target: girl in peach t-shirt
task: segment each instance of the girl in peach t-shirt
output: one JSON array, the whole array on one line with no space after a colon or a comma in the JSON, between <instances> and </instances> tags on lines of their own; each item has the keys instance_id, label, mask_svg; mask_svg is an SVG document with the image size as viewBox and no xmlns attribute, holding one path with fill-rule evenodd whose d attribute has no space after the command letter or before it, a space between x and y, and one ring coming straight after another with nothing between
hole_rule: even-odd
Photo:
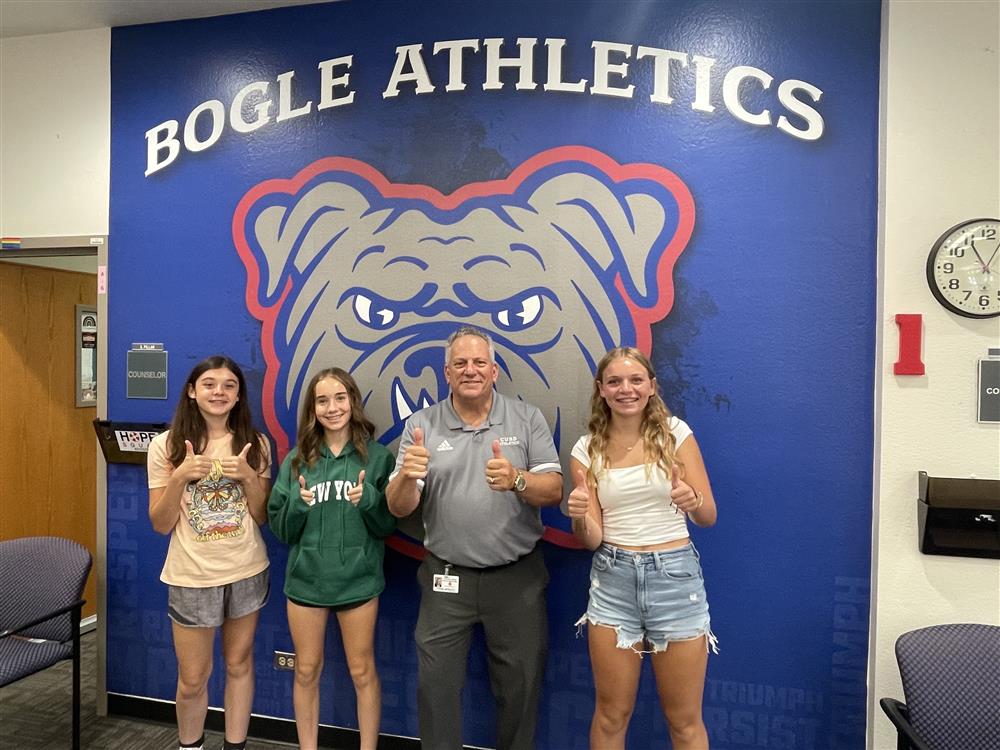
<instances>
[{"instance_id":1,"label":"girl in peach t-shirt","mask_svg":"<svg viewBox=\"0 0 1000 750\"><path fill-rule=\"evenodd\" d=\"M269 589L268 558L258 525L265 523L270 470L270 451L266 439L253 428L244 377L237 363L224 356L212 356L197 364L187 379L169 431L153 439L148 453L149 513L154 530L170 536L170 544L160 579L168 584L168 608L178 666L176 702L180 748L203 748L204 724L207 708L207 683L210 676L215 632L220 627L227 676L225 690L225 750L241 750L245 745L254 689L253 644L259 610L266 602Z\"/></svg>"}]
</instances>

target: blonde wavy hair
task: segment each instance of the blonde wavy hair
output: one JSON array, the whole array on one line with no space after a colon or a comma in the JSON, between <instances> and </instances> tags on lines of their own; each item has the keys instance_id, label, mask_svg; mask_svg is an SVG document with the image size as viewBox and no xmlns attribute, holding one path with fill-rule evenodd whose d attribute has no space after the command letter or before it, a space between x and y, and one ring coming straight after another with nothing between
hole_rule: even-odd
<instances>
[{"instance_id":1,"label":"blonde wavy hair","mask_svg":"<svg viewBox=\"0 0 1000 750\"><path fill-rule=\"evenodd\" d=\"M669 428L671 413L659 394L659 389L655 382L655 372L649 359L639 350L633 347L618 347L609 351L598 364L591 399L591 416L588 423L588 432L591 438L588 448L590 464L587 470L587 480L590 487L595 487L599 476L605 471L610 462L608 454L609 436L612 412L599 390L607 367L613 362L620 359L631 359L643 367L654 386L653 391L643 413L640 431L643 444L643 460L648 480L654 465L658 467L670 478L675 467L683 476L683 466L676 456L676 441Z\"/></svg>"}]
</instances>

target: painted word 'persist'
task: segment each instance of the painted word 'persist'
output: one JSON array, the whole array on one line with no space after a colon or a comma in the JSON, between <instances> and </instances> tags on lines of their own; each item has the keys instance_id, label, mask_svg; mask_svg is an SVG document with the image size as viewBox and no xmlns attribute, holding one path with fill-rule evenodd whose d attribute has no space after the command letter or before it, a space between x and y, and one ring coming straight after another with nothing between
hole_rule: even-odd
<instances>
[{"instance_id":1,"label":"painted word 'persist'","mask_svg":"<svg viewBox=\"0 0 1000 750\"><path fill-rule=\"evenodd\" d=\"M447 93L465 92L474 73L484 91L502 90L505 84L500 75L509 70L508 80L516 76L515 90L570 93L630 99L637 95L637 86L629 80L640 80L652 88L638 93L658 105L673 105L678 87L694 93L688 104L693 111L714 114L719 104L715 58L648 46L599 41L592 42L591 75L568 80L562 65L566 39L548 38L543 41L544 55L537 51L538 38L516 38L517 54L503 56L504 39L496 38L437 41L428 50L421 44L397 46L394 67L381 97L390 100L406 94L421 96L442 90ZM276 77L277 103L271 93L272 81L253 81L242 87L227 105L217 98L206 101L191 109L182 127L177 119L166 120L145 132L147 152L146 177L174 163L183 149L194 154L206 150L217 142L228 125L235 133L248 134L272 122L277 123L355 102L355 91L351 88L350 75L354 55L320 61L318 100L294 101L293 83L296 71L283 72ZM775 86L777 103L786 111L775 118L768 107L757 104L754 112L746 102L772 90L775 78L762 69L740 64L722 73L721 107L738 120L757 127L773 126L785 134L806 141L818 140L824 133L824 120L813 104L820 102L823 90L803 80L786 79ZM432 76L427 64L427 53L447 62L447 76Z\"/></svg>"}]
</instances>

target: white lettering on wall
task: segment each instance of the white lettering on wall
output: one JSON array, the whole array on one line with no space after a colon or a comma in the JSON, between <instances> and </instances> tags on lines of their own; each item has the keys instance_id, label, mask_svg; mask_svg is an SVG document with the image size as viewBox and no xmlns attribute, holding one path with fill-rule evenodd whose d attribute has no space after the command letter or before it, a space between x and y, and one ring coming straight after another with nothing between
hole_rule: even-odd
<instances>
[{"instance_id":1,"label":"white lettering on wall","mask_svg":"<svg viewBox=\"0 0 1000 750\"><path fill-rule=\"evenodd\" d=\"M184 145L187 150L193 152L200 152L214 145L221 136L226 118L225 113L225 108L221 101L215 100L209 100L195 107L189 115L185 123L184 134ZM203 140L199 140L197 136L197 127L198 119L203 113L208 115L211 128L209 135Z\"/></svg>"},{"instance_id":2,"label":"white lettering on wall","mask_svg":"<svg viewBox=\"0 0 1000 750\"><path fill-rule=\"evenodd\" d=\"M635 87L631 84L624 87L612 85L612 77L619 78L623 81L628 79L628 62L611 62L612 55L620 56L627 61L632 55L632 45L617 44L608 42L594 41L592 45L594 52L594 81L590 90L593 94L631 98Z\"/></svg>"},{"instance_id":3,"label":"white lettering on wall","mask_svg":"<svg viewBox=\"0 0 1000 750\"><path fill-rule=\"evenodd\" d=\"M422 45L416 45L407 45L396 48L396 61L386 89L382 93L383 98L397 97L399 93L399 83L415 82L415 93L420 95L435 91L421 53Z\"/></svg>"},{"instance_id":4,"label":"white lettering on wall","mask_svg":"<svg viewBox=\"0 0 1000 750\"><path fill-rule=\"evenodd\" d=\"M334 75L335 69L341 67L350 68L353 62L353 56L346 56L320 62L318 66L321 73L320 100L316 110L321 110L353 103L354 99L354 91L349 91L344 95L338 97L334 96L334 90L340 88L347 88L349 84L350 73L346 72L338 77Z\"/></svg>"},{"instance_id":5,"label":"white lettering on wall","mask_svg":"<svg viewBox=\"0 0 1000 750\"><path fill-rule=\"evenodd\" d=\"M826 124L817 106L824 92L809 82L791 78L776 83L772 75L757 67L740 64L719 72L716 59L687 52L608 41L592 41L590 58L568 54L566 38L544 38L545 64L536 66L535 55L542 55L536 37L518 37L513 41L494 38L435 41L429 48L439 61L433 76L423 56L424 44L403 45L395 48L395 63L382 94L383 99L434 93L440 85L444 93L469 95L468 86L480 84L484 92L504 89L501 74L512 68L517 72L515 90L551 92L631 99L638 93L659 107L682 105L700 113L716 113L720 87L722 110L748 125L773 128L803 142L822 138ZM174 164L184 151L202 152L218 142L227 125L234 132L246 135L266 126L310 115L315 99L317 112L355 103L355 92L351 87L352 54L319 61L319 89L311 99L295 85L295 70L277 74L277 112L268 81L251 81L239 89L228 106L216 98L197 105L184 120L183 134L179 138L180 118L165 120L146 131L146 177ZM567 69L567 60L590 66L589 71Z\"/></svg>"},{"instance_id":6,"label":"white lettering on wall","mask_svg":"<svg viewBox=\"0 0 1000 750\"><path fill-rule=\"evenodd\" d=\"M482 40L486 51L486 79L482 87L485 90L499 90L504 86L500 78L500 69L506 67L513 67L519 71L518 81L515 88L519 90L532 90L537 87L533 79L533 50L537 40L533 38L517 38L519 53L516 57L502 57L500 53L504 40L496 37Z\"/></svg>"},{"instance_id":7,"label":"white lettering on wall","mask_svg":"<svg viewBox=\"0 0 1000 750\"><path fill-rule=\"evenodd\" d=\"M244 104L251 94L257 94L261 97L266 96L269 86L269 82L259 81L247 85L237 93L230 108L230 125L234 131L241 133L249 133L261 127L270 121L269 111L272 103L266 98L252 106L256 115L253 120L245 120L243 116L243 108Z\"/></svg>"},{"instance_id":8,"label":"white lettering on wall","mask_svg":"<svg viewBox=\"0 0 1000 750\"><path fill-rule=\"evenodd\" d=\"M440 41L435 43L433 50L434 56L443 51L448 51L449 65L449 76L445 91L463 91L466 87L463 74L463 50L469 50L477 53L479 49L479 42L475 39L466 39L464 40Z\"/></svg>"}]
</instances>

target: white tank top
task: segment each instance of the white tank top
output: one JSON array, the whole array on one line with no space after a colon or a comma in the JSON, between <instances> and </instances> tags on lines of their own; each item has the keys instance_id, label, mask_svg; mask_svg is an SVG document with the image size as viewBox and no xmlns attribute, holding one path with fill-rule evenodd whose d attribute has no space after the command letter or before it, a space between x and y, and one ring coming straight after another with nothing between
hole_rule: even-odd
<instances>
[{"instance_id":1,"label":"white tank top","mask_svg":"<svg viewBox=\"0 0 1000 750\"><path fill-rule=\"evenodd\" d=\"M595 467L598 478L597 491L603 517L603 541L613 545L636 546L659 544L686 538L688 534L685 514L677 511L670 501L671 481L659 466L648 467L641 464L636 466L601 470ZM678 447L693 434L688 424L673 416L669 426ZM584 467L589 467L590 459L587 452L591 435L584 435L577 441L571 453Z\"/></svg>"}]
</instances>

